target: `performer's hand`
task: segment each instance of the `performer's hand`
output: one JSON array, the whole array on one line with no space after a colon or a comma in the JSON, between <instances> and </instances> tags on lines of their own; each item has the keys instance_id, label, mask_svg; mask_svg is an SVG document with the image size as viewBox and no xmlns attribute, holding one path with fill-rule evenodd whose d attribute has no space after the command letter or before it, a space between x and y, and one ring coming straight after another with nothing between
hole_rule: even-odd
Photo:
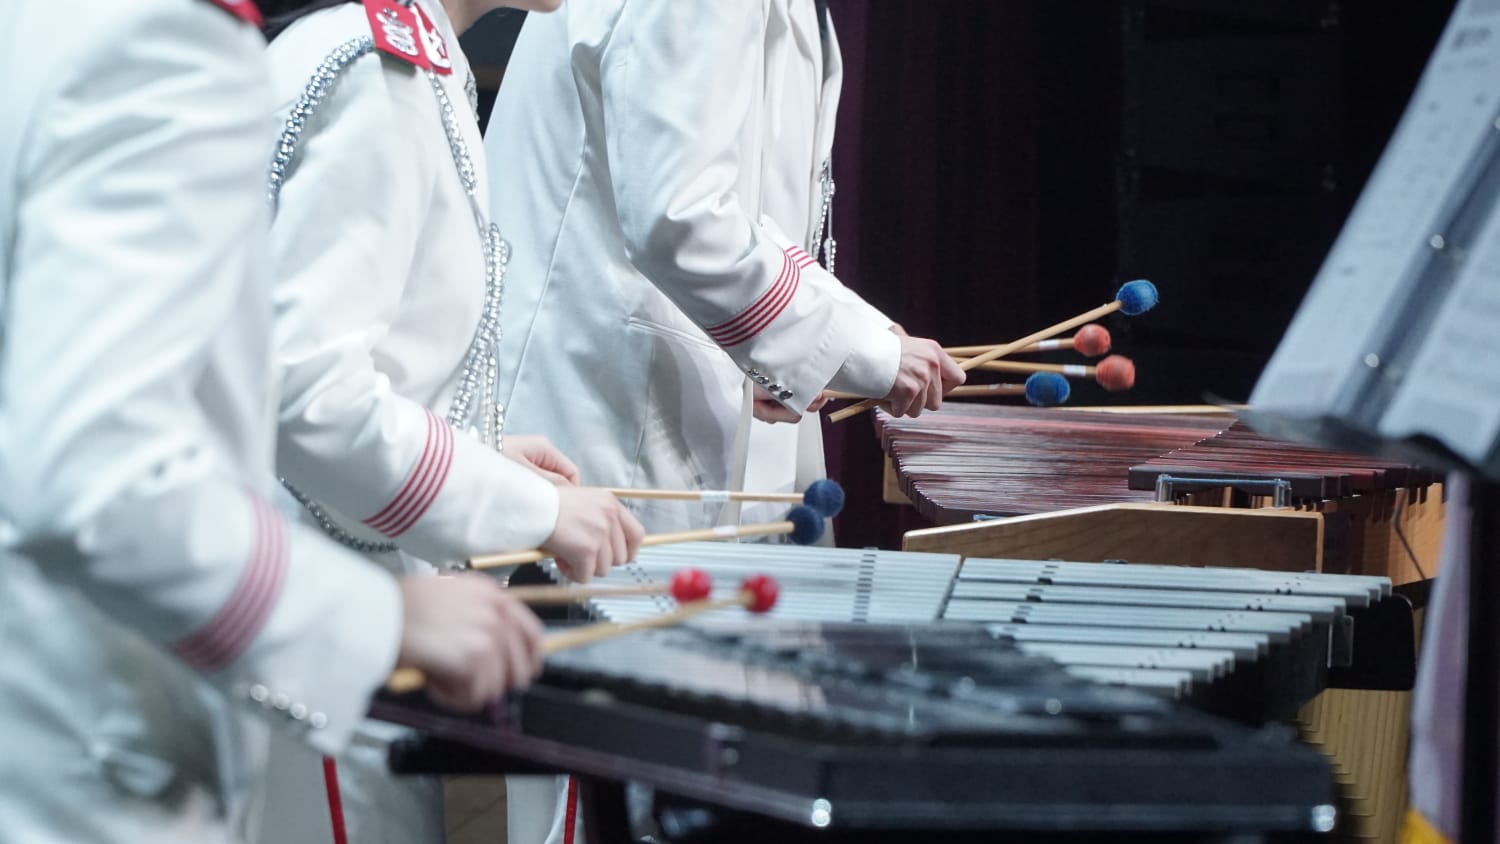
<instances>
[{"instance_id":1,"label":"performer's hand","mask_svg":"<svg viewBox=\"0 0 1500 844\"><path fill-rule=\"evenodd\" d=\"M634 558L645 532L638 520L608 491L596 488L559 487L559 511L556 529L541 548L553 556L564 575L575 582L586 583L594 577L607 575L612 567L624 564Z\"/></svg>"},{"instance_id":2,"label":"performer's hand","mask_svg":"<svg viewBox=\"0 0 1500 844\"><path fill-rule=\"evenodd\" d=\"M943 396L953 388L966 382L966 373L956 365L935 341L923 338L913 338L898 332L902 351L898 373L891 391L882 400L882 406L896 416L918 416L924 409L935 410L940 409Z\"/></svg>"},{"instance_id":3,"label":"performer's hand","mask_svg":"<svg viewBox=\"0 0 1500 844\"><path fill-rule=\"evenodd\" d=\"M789 422L793 423L799 422L801 417L774 399L762 388L757 385L754 389L754 395L752 411L755 418L768 423ZM821 395L805 410L809 413L818 413L830 399Z\"/></svg>"},{"instance_id":4,"label":"performer's hand","mask_svg":"<svg viewBox=\"0 0 1500 844\"><path fill-rule=\"evenodd\" d=\"M582 480L578 467L544 436L536 435L511 435L504 438L504 455L526 466L558 486L566 485L578 486Z\"/></svg>"},{"instance_id":5,"label":"performer's hand","mask_svg":"<svg viewBox=\"0 0 1500 844\"><path fill-rule=\"evenodd\" d=\"M440 706L465 713L477 711L509 690L525 686L542 670L542 624L526 606L510 596L495 579L473 573L450 576L417 575L400 578L403 620L398 666L418 669L425 675L427 693Z\"/></svg>"}]
</instances>

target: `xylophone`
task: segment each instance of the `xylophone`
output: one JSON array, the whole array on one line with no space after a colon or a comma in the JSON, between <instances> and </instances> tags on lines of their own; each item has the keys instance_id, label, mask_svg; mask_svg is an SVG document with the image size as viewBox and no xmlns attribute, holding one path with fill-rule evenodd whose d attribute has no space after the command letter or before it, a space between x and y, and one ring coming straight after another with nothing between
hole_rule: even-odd
<instances>
[{"instance_id":1,"label":"xylophone","mask_svg":"<svg viewBox=\"0 0 1500 844\"><path fill-rule=\"evenodd\" d=\"M1073 674L1175 697L1218 714L1252 722L1284 719L1296 726L1303 740L1327 753L1337 769L1345 821L1339 833L1347 841L1390 841L1403 809L1408 708L1415 658L1413 609L1385 577L1307 574L1289 566L1306 557L1264 542L1265 529L1244 531L1246 522L1272 520L1322 528L1322 514L1143 505L1154 509L1105 513L1135 521L1134 527L1111 524L1099 535L1100 549L1124 547L1121 538L1134 531L1141 539L1133 548L1144 555L1172 549L1188 562L1243 532L1229 568L994 560L956 554L842 550L828 553L842 559L843 583L832 583L822 572L830 566L806 557L773 555L752 546L735 546L720 562L708 549L674 548L670 556L642 555L646 582L669 576L673 567L695 559L737 574L757 566L802 579L800 605L782 608L792 617L849 619L846 608L872 606L887 595L868 576L857 582L868 597L852 602L848 572L862 564L869 570L907 570L906 579L893 586L897 594L926 595L926 599L880 604L883 619L947 618L986 621L993 634L1032 652L1055 657ZM1164 529L1141 516L1198 511L1214 520L1196 537ZM1013 520L1018 534L1035 518L1075 531L1082 518L1050 515ZM640 605L613 603L593 606L595 613L636 615L644 611ZM1279 571L1243 569L1244 564L1280 552ZM1082 589L1108 588L1107 599L1093 592L1094 602L1077 600ZM991 525L934 530L978 533L990 530Z\"/></svg>"},{"instance_id":2,"label":"xylophone","mask_svg":"<svg viewBox=\"0 0 1500 844\"><path fill-rule=\"evenodd\" d=\"M419 729L421 737L393 749L392 765L405 772L510 771L530 765L582 773L593 782L631 780L658 795L646 817L594 792L589 828L599 841L635 840L632 827L648 821L660 841L996 841L1096 840L1112 832L1143 841L1219 840L1234 835L1328 830L1336 821L1328 763L1284 732L1255 730L1197 712L1154 695L1085 681L999 640L978 624L870 624L771 621L651 631L553 655L540 681L479 719L439 713L414 696L381 698L375 716Z\"/></svg>"},{"instance_id":3,"label":"xylophone","mask_svg":"<svg viewBox=\"0 0 1500 844\"><path fill-rule=\"evenodd\" d=\"M1412 606L1385 578L1267 571L966 558L941 616L945 619L989 622L992 634L1015 643L1024 651L1055 658L1077 676L1159 692L1195 701L1203 708L1251 721L1285 719L1326 688L1409 690L1414 682L1415 654Z\"/></svg>"},{"instance_id":4,"label":"xylophone","mask_svg":"<svg viewBox=\"0 0 1500 844\"><path fill-rule=\"evenodd\" d=\"M960 564L958 555L804 546L703 543L684 543L641 550L637 559L610 576L643 585L667 582L683 567L701 567L713 580L713 596L727 595L742 578L763 572L781 584L781 598L771 616L786 619L870 622L925 622L937 619ZM602 620L625 622L672 609L676 602L664 594L645 601L626 598L591 599L586 604L591 613ZM704 623L737 621L732 612L705 614Z\"/></svg>"},{"instance_id":5,"label":"xylophone","mask_svg":"<svg viewBox=\"0 0 1500 844\"><path fill-rule=\"evenodd\" d=\"M1073 675L1189 701L1216 713L1258 723L1287 717L1325 688L1410 689L1414 675L1412 606L1382 577L1183 567L961 558L957 555L851 549L688 543L646 550L624 570L638 584L667 583L684 566L703 568L726 595L748 573L763 571L781 582L783 599L769 616L786 620L837 622L985 622L990 633L1026 652L1054 659ZM648 599L610 598L589 600L589 612L605 621L626 622L670 610L675 603L667 596ZM707 613L694 623L708 627L741 622L739 613Z\"/></svg>"}]
</instances>

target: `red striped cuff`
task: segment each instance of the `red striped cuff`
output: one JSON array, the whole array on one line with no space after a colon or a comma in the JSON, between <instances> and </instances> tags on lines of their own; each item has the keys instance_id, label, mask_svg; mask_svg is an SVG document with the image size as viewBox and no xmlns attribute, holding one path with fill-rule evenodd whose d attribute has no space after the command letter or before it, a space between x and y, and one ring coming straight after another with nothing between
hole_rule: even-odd
<instances>
[{"instance_id":1,"label":"red striped cuff","mask_svg":"<svg viewBox=\"0 0 1500 844\"><path fill-rule=\"evenodd\" d=\"M234 589L219 611L202 628L171 645L171 650L189 666L204 673L218 671L235 661L255 639L273 609L286 575L288 561L287 526L269 504L257 497L253 499L254 534L248 560Z\"/></svg>"},{"instance_id":2,"label":"red striped cuff","mask_svg":"<svg viewBox=\"0 0 1500 844\"><path fill-rule=\"evenodd\" d=\"M783 312L794 296L800 284L801 270L813 263L813 259L798 247L794 246L785 250L782 270L773 284L753 303L738 315L727 321L705 329L708 336L721 346L728 347L740 344L754 337Z\"/></svg>"},{"instance_id":3,"label":"red striped cuff","mask_svg":"<svg viewBox=\"0 0 1500 844\"><path fill-rule=\"evenodd\" d=\"M811 264L815 263L815 259L799 246L794 245L787 248L786 252L800 268L805 268Z\"/></svg>"},{"instance_id":4,"label":"red striped cuff","mask_svg":"<svg viewBox=\"0 0 1500 844\"><path fill-rule=\"evenodd\" d=\"M427 411L427 436L423 452L401 489L389 503L374 515L364 520L364 524L389 537L398 537L411 528L429 508L437 496L449 473L453 454L453 429L431 411Z\"/></svg>"}]
</instances>

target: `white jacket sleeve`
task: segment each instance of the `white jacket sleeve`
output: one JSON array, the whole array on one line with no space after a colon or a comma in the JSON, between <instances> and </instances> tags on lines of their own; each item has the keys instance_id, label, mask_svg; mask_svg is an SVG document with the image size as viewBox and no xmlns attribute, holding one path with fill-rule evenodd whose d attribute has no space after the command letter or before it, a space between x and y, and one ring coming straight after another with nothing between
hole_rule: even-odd
<instances>
[{"instance_id":1,"label":"white jacket sleeve","mask_svg":"<svg viewBox=\"0 0 1500 844\"><path fill-rule=\"evenodd\" d=\"M402 64L369 54L348 68L310 126L280 197L272 234L276 281L278 361L284 372L277 467L296 488L420 557L436 562L460 560L481 553L536 547L555 530L558 505L557 489L538 475L452 428L426 407L395 392L388 378L378 370L374 351L396 317L406 286L424 282L410 273L435 179L457 179L445 143L423 144L424 133L442 133L427 81ZM475 252L475 297L482 297L480 255ZM471 332L475 326L450 324L437 330Z\"/></svg>"},{"instance_id":2,"label":"white jacket sleeve","mask_svg":"<svg viewBox=\"0 0 1500 844\"><path fill-rule=\"evenodd\" d=\"M799 248L778 239L738 191L742 169L761 165L740 158L765 128L757 125L760 67L737 59L765 37L764 4L755 0L723 0L714 3L635 0L625 5L600 63L610 173L617 213L631 261L758 382L792 410L801 411L827 385L871 396L885 396L894 382L899 362L899 340L882 326L875 331L868 310L845 306L826 287L839 284ZM803 276L820 278L816 284L803 283Z\"/></svg>"},{"instance_id":3,"label":"white jacket sleeve","mask_svg":"<svg viewBox=\"0 0 1500 844\"><path fill-rule=\"evenodd\" d=\"M330 753L341 747L396 659L401 598L391 578L368 563L284 522L256 492L270 483L268 416L243 412L268 398L268 383L245 375L266 372L265 359L246 361L268 349L269 304L260 262L265 250L264 145L256 142L266 100L258 32L211 5L177 0L134 0L108 6L113 21L88 28L108 35L60 52L58 66L37 77L49 83L22 153L13 230L0 258L6 278L0 371L0 533L7 544L35 558L48 576L76 589L120 623L159 643L220 686Z\"/></svg>"}]
</instances>

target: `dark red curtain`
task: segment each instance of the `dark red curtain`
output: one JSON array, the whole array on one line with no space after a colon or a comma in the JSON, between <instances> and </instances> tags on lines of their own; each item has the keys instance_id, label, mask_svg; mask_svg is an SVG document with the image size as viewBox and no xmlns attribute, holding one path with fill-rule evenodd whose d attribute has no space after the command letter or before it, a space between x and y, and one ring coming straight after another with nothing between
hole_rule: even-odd
<instances>
[{"instance_id":1,"label":"dark red curtain","mask_svg":"<svg viewBox=\"0 0 1500 844\"><path fill-rule=\"evenodd\" d=\"M931 336L949 345L1006 341L1038 327L1038 80L1036 3L1007 0L930 0L920 3L829 0L830 11L842 46L845 75L835 150L837 267L839 278L916 335ZM902 531L919 525L910 509L880 503L883 456L868 415L835 425L824 422L829 475L845 486L850 502L836 526L839 545L898 547Z\"/></svg>"},{"instance_id":2,"label":"dark red curtain","mask_svg":"<svg viewBox=\"0 0 1500 844\"><path fill-rule=\"evenodd\" d=\"M914 333L950 344L1004 342L1107 301L1121 281L1141 275L1154 279L1174 301L1207 303L1199 310L1162 308L1147 321L1111 320L1116 348L1143 366L1134 391L1118 395L1075 381L1072 404L1197 402L1207 393L1243 398L1281 332L1275 318L1256 323L1253 348L1217 335L1220 293L1243 284L1244 273L1215 247L1231 235L1187 216L1152 239L1142 229L1169 200L1191 196L1205 210L1231 211L1250 198L1287 192L1251 170L1229 179L1200 172L1215 149L1177 149L1176 138L1203 138L1203 109L1237 113L1233 85L1206 101L1171 102L1129 83L1160 72L1201 80L1236 79L1240 65L1259 67L1247 49L1298 46L1305 59L1335 63L1340 80L1322 114L1298 112L1294 97L1275 98L1279 133L1267 147L1324 168L1324 184L1299 196L1331 223L1309 227L1292 220L1259 220L1292 257L1277 265L1246 255L1267 310L1289 317L1384 145L1452 7L1452 0L1415 4L1401 0L1251 4L1217 0L828 0L847 65L835 156L838 276ZM843 483L851 500L837 526L840 545L898 547L903 531L922 525L912 510L879 502L883 459L868 416L825 428L830 476ZM1279 75L1258 69L1273 84L1300 85L1295 67ZM1239 46L1240 53L1188 48L1196 44ZM1305 137L1325 141L1277 148L1282 139ZM1304 124L1324 120L1337 129Z\"/></svg>"}]
</instances>

